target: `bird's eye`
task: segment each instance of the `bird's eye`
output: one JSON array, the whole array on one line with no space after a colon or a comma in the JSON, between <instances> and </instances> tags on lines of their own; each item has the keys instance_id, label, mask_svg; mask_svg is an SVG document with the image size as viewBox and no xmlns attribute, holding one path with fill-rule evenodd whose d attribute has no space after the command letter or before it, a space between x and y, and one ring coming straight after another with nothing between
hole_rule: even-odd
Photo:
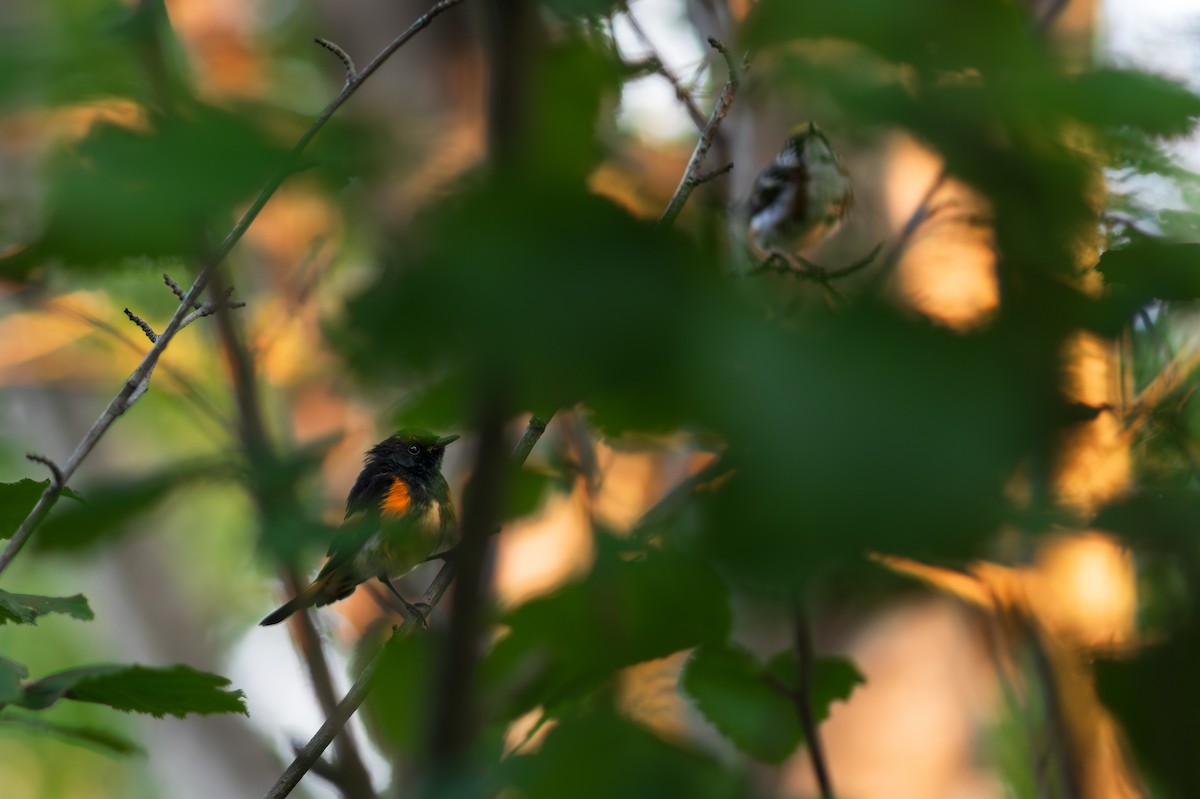
<instances>
[{"instance_id":1,"label":"bird's eye","mask_svg":"<svg viewBox=\"0 0 1200 799\"><path fill-rule=\"evenodd\" d=\"M412 454L417 454L420 450L418 445L413 444L408 447L408 451Z\"/></svg>"}]
</instances>

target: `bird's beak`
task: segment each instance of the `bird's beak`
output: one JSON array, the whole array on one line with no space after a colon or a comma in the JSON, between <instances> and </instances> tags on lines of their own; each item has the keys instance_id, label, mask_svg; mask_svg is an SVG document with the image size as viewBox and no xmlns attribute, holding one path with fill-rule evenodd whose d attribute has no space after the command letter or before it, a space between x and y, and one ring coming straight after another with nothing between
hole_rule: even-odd
<instances>
[{"instance_id":1,"label":"bird's beak","mask_svg":"<svg viewBox=\"0 0 1200 799\"><path fill-rule=\"evenodd\" d=\"M459 439L460 437L458 434L438 438L436 444L442 448Z\"/></svg>"}]
</instances>

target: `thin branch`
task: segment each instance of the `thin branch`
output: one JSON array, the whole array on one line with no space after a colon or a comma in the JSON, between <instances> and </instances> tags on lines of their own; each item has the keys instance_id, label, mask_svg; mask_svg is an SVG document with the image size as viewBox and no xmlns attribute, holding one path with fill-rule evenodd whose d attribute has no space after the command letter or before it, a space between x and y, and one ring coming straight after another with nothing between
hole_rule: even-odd
<instances>
[{"instance_id":1,"label":"thin branch","mask_svg":"<svg viewBox=\"0 0 1200 799\"><path fill-rule=\"evenodd\" d=\"M768 272L798 279L805 279L827 284L831 281L849 276L872 264L882 248L882 244L877 244L866 256L844 267L828 269L798 254L785 255L779 252L773 252L746 273L751 276Z\"/></svg>"},{"instance_id":2,"label":"thin branch","mask_svg":"<svg viewBox=\"0 0 1200 799\"><path fill-rule=\"evenodd\" d=\"M823 799L834 799L834 794L812 706L812 667L815 660L807 617L803 609L797 605L794 622L794 644L797 656L797 685L793 697L797 713L806 738L806 748L809 753L812 767Z\"/></svg>"},{"instance_id":3,"label":"thin branch","mask_svg":"<svg viewBox=\"0 0 1200 799\"><path fill-rule=\"evenodd\" d=\"M163 277L164 282L169 288L179 301L183 302L185 299L185 294L183 290L176 281L173 280L168 274L164 273L162 277ZM198 309L202 306L198 301L192 304L193 308Z\"/></svg>"},{"instance_id":4,"label":"thin branch","mask_svg":"<svg viewBox=\"0 0 1200 799\"><path fill-rule=\"evenodd\" d=\"M721 123L728 113L740 84L742 75L749 66L749 55L744 56L740 64L735 64L728 50L716 38L709 37L709 44L720 52L726 61L729 77L696 145L680 183L658 222L660 226L668 227L672 225L683 209L692 192L699 185L698 177L705 158L715 139Z\"/></svg>"},{"instance_id":5,"label":"thin branch","mask_svg":"<svg viewBox=\"0 0 1200 799\"><path fill-rule=\"evenodd\" d=\"M868 281L875 284L894 270L916 232L924 222L932 216L932 201L937 192L943 187L948 177L947 170L943 166L928 187L903 227L898 237L881 266Z\"/></svg>"},{"instance_id":6,"label":"thin branch","mask_svg":"<svg viewBox=\"0 0 1200 799\"><path fill-rule=\"evenodd\" d=\"M102 436L123 413L145 392L151 374L166 347L181 327L186 311L197 298L209 279L213 268L211 263L201 271L174 315L149 351L96 421L80 441L71 455L61 468L62 480L47 487L0 554L0 573L7 569L56 501L66 483L94 448ZM232 242L227 238L228 246L232 247Z\"/></svg>"},{"instance_id":7,"label":"thin branch","mask_svg":"<svg viewBox=\"0 0 1200 799\"><path fill-rule=\"evenodd\" d=\"M706 119L696 104L690 92L686 90L679 78L668 69L651 41L633 14L627 3L623 3L621 9L631 29L650 54L655 72L667 80L673 88L677 98L684 106L689 116L699 131L703 132L706 126ZM613 42L616 47L615 36Z\"/></svg>"},{"instance_id":8,"label":"thin branch","mask_svg":"<svg viewBox=\"0 0 1200 799\"><path fill-rule=\"evenodd\" d=\"M295 173L299 157L332 116L387 59L443 12L464 0L441 0L380 52L353 80L348 82L298 139L281 168L267 183L253 202L209 258L182 299L175 313L150 350L97 420L83 437L62 468L64 481L70 478L109 428L146 390L151 375L167 345L183 325L218 266L239 241L286 178ZM8 567L56 501L63 485L47 487L0 554L0 575Z\"/></svg>"},{"instance_id":9,"label":"thin branch","mask_svg":"<svg viewBox=\"0 0 1200 799\"><path fill-rule=\"evenodd\" d=\"M27 453L26 458L31 461L39 463L47 467L51 473L52 479L51 485L61 487L65 482L62 472L56 463L51 458L34 453Z\"/></svg>"},{"instance_id":10,"label":"thin branch","mask_svg":"<svg viewBox=\"0 0 1200 799\"><path fill-rule=\"evenodd\" d=\"M265 793L263 799L285 799L328 746L369 694L384 653L391 647L399 644L419 624L412 619L406 619L404 623L396 628L392 636L366 666L336 708L336 712L327 719L304 747L299 750L295 758L272 787ZM519 468L525 461L545 430L551 416L539 417L534 416L529 422L511 457L512 468ZM455 559L448 559L425 592L422 601L432 609L436 607L455 579L456 568Z\"/></svg>"},{"instance_id":11,"label":"thin branch","mask_svg":"<svg viewBox=\"0 0 1200 799\"><path fill-rule=\"evenodd\" d=\"M347 82L353 81L356 78L357 72L353 61L347 52L337 44L329 40L317 37L314 42L332 53L343 65Z\"/></svg>"},{"instance_id":12,"label":"thin branch","mask_svg":"<svg viewBox=\"0 0 1200 799\"><path fill-rule=\"evenodd\" d=\"M732 171L734 164L731 162L715 170L697 175L694 179L695 184L699 186Z\"/></svg>"}]
</instances>

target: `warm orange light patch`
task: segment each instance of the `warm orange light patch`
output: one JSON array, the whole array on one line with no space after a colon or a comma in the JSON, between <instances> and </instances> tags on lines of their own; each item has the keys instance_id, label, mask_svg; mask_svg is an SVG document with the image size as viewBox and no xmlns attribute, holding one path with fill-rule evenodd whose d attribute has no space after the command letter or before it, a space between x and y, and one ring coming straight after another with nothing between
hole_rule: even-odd
<instances>
[{"instance_id":1,"label":"warm orange light patch","mask_svg":"<svg viewBox=\"0 0 1200 799\"><path fill-rule=\"evenodd\" d=\"M411 500L408 486L403 480L395 479L381 505L381 512L386 517L390 516L394 517L402 515L410 508Z\"/></svg>"}]
</instances>

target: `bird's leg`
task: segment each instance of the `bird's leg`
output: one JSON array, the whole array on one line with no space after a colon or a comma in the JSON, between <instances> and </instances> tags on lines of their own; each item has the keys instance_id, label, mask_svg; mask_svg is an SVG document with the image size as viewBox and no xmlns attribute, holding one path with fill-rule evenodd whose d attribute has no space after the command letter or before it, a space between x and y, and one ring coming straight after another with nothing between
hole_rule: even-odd
<instances>
[{"instance_id":1,"label":"bird's leg","mask_svg":"<svg viewBox=\"0 0 1200 799\"><path fill-rule=\"evenodd\" d=\"M384 584L398 600L402 603L409 614L417 619L423 628L428 629L427 616L431 609L429 605L425 603L421 603L413 604L403 597L386 575L379 575L378 580Z\"/></svg>"}]
</instances>

